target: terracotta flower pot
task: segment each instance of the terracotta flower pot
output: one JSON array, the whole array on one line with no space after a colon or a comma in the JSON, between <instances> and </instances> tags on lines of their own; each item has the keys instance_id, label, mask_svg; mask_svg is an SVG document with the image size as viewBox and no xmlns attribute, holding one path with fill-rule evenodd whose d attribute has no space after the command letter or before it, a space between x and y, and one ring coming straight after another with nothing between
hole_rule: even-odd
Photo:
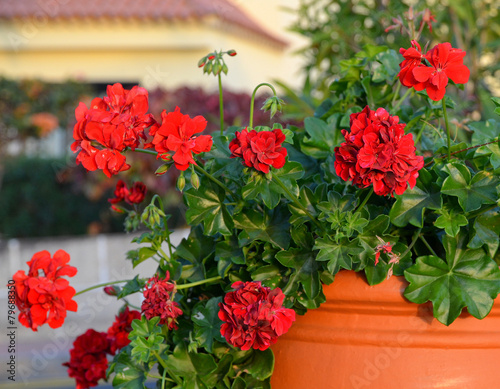
<instances>
[{"instance_id":1,"label":"terracotta flower pot","mask_svg":"<svg viewBox=\"0 0 500 389\"><path fill-rule=\"evenodd\" d=\"M379 389L472 388L500 388L500 298L497 299L491 312L483 321L464 313L448 327L433 318L431 304L420 305L411 303L401 295L408 283L401 277L393 277L376 286L369 286L362 275L348 271L340 271L333 284L325 288L326 302L319 309L311 310L304 316L299 316L289 332L282 336L272 348L276 356L275 369L271 382L273 389L332 388L336 389L361 388Z\"/></svg>"}]
</instances>

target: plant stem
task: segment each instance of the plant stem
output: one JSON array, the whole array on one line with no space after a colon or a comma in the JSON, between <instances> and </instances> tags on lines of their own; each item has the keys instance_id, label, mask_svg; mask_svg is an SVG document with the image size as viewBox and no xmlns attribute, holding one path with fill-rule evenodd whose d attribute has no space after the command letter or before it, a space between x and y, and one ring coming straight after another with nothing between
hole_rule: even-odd
<instances>
[{"instance_id":1,"label":"plant stem","mask_svg":"<svg viewBox=\"0 0 500 389\"><path fill-rule=\"evenodd\" d=\"M157 156L158 154L158 152L152 150L142 149L136 149L133 151L137 152L146 153L144 154L149 154Z\"/></svg>"},{"instance_id":2,"label":"plant stem","mask_svg":"<svg viewBox=\"0 0 500 389\"><path fill-rule=\"evenodd\" d=\"M419 236L422 241L432 254L433 255L437 257L438 256L429 244L425 238L424 235L419 235Z\"/></svg>"},{"instance_id":3,"label":"plant stem","mask_svg":"<svg viewBox=\"0 0 500 389\"><path fill-rule=\"evenodd\" d=\"M224 125L224 117L223 98L223 94L222 83L221 72L219 72L218 75L219 98L220 122L220 134L223 135Z\"/></svg>"},{"instance_id":4,"label":"plant stem","mask_svg":"<svg viewBox=\"0 0 500 389\"><path fill-rule=\"evenodd\" d=\"M153 355L154 355L162 367L166 370L168 370L168 367L163 359L156 350L151 350Z\"/></svg>"},{"instance_id":5,"label":"plant stem","mask_svg":"<svg viewBox=\"0 0 500 389\"><path fill-rule=\"evenodd\" d=\"M200 285L207 283L209 283L220 280L223 278L221 276L217 276L215 277L214 277L198 281L190 283L184 284L178 284L176 285L176 289L179 290L185 289Z\"/></svg>"},{"instance_id":6,"label":"plant stem","mask_svg":"<svg viewBox=\"0 0 500 389\"><path fill-rule=\"evenodd\" d=\"M412 248L416 242L420 235L422 228L419 228L414 235L414 236L411 243L410 244L400 257L400 258L404 258L407 254Z\"/></svg>"},{"instance_id":7,"label":"plant stem","mask_svg":"<svg viewBox=\"0 0 500 389\"><path fill-rule=\"evenodd\" d=\"M354 213L359 213L357 212L361 211L368 201L371 196L374 192L373 187L371 187L370 191L365 197L363 201L358 207Z\"/></svg>"},{"instance_id":8,"label":"plant stem","mask_svg":"<svg viewBox=\"0 0 500 389\"><path fill-rule=\"evenodd\" d=\"M451 139L447 111L446 107L445 98L443 98L442 101L443 113L445 121L445 125L447 134L447 152L448 160L450 160L451 156L451 149L450 151L451 145Z\"/></svg>"},{"instance_id":9,"label":"plant stem","mask_svg":"<svg viewBox=\"0 0 500 389\"><path fill-rule=\"evenodd\" d=\"M130 281L131 280L121 280L119 281L112 281L95 285L91 287L87 288L76 293L75 296L82 294L91 290L98 289L96 288L104 287L110 285L116 284L123 283Z\"/></svg>"},{"instance_id":10,"label":"plant stem","mask_svg":"<svg viewBox=\"0 0 500 389\"><path fill-rule=\"evenodd\" d=\"M397 82L397 85L396 90L393 97L391 104L393 106L394 106L396 99L399 95L399 94L401 87L401 82Z\"/></svg>"},{"instance_id":11,"label":"plant stem","mask_svg":"<svg viewBox=\"0 0 500 389\"><path fill-rule=\"evenodd\" d=\"M320 228L323 232L327 232L326 231L322 224L316 219L315 219L307 209L298 199L295 195L293 195L283 182L282 182L280 178L273 173L272 174L272 178L274 182L278 184L285 193L289 200L290 200L308 216L310 220L312 220L314 224Z\"/></svg>"},{"instance_id":12,"label":"plant stem","mask_svg":"<svg viewBox=\"0 0 500 389\"><path fill-rule=\"evenodd\" d=\"M213 182L215 183L223 189L227 194L232 195L233 195L232 191L225 185L220 181L201 167L195 164L194 166L197 171L203 174Z\"/></svg>"},{"instance_id":13,"label":"plant stem","mask_svg":"<svg viewBox=\"0 0 500 389\"><path fill-rule=\"evenodd\" d=\"M249 127L252 128L253 126L253 116L254 106L255 96L258 89L263 86L267 86L272 89L274 96L278 96L275 89L271 84L267 83L259 83L255 88L252 94L250 105L249 123Z\"/></svg>"},{"instance_id":14,"label":"plant stem","mask_svg":"<svg viewBox=\"0 0 500 389\"><path fill-rule=\"evenodd\" d=\"M397 103L393 108L393 111L397 111L402 103L412 92L412 88L409 88Z\"/></svg>"}]
</instances>

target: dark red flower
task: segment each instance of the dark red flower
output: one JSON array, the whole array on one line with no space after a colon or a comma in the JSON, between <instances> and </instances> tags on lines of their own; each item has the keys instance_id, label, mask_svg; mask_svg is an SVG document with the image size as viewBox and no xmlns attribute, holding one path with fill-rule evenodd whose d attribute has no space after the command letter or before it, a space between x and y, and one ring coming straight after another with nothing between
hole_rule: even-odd
<instances>
[{"instance_id":1,"label":"dark red flower","mask_svg":"<svg viewBox=\"0 0 500 389\"><path fill-rule=\"evenodd\" d=\"M76 389L85 389L90 387L97 386L100 379L106 378L106 372L108 365L107 354L109 351L109 343L106 332L98 332L90 328L83 334L77 337L73 344L73 348L70 351L70 361L62 364L68 368L68 375L76 380Z\"/></svg>"},{"instance_id":2,"label":"dark red flower","mask_svg":"<svg viewBox=\"0 0 500 389\"><path fill-rule=\"evenodd\" d=\"M134 183L130 189L130 191L125 200L129 203L132 204L136 204L140 203L144 200L147 190L145 184L139 181Z\"/></svg>"},{"instance_id":3,"label":"dark red flower","mask_svg":"<svg viewBox=\"0 0 500 389\"><path fill-rule=\"evenodd\" d=\"M175 111L168 113L164 110L161 115L162 119L162 124L158 127L154 127L150 130L150 134L154 137L152 143L156 151L160 153L159 158L168 159L172 158L177 168L183 171L187 169L191 164L195 164L192 153L197 154L204 152L210 151L213 143L211 135L206 135L194 136L198 133L201 132L206 128L207 122L202 116L190 117L181 113L179 107L176 107ZM168 154L163 153L174 152L172 157Z\"/></svg>"},{"instance_id":4,"label":"dark red flower","mask_svg":"<svg viewBox=\"0 0 500 389\"><path fill-rule=\"evenodd\" d=\"M430 63L431 67L418 67L413 70L413 74L416 80L425 84L428 97L435 101L441 100L444 96L446 87L448 83L448 78L457 84L463 84L467 83L470 75L470 71L463 63L463 59L467 52L452 47L450 43L446 42L435 46L425 54L425 59Z\"/></svg>"},{"instance_id":5,"label":"dark red flower","mask_svg":"<svg viewBox=\"0 0 500 389\"><path fill-rule=\"evenodd\" d=\"M78 271L75 267L67 265L70 259L69 254L62 250L57 250L52 259L49 251L41 251L34 254L31 260L27 263L30 267L28 276L23 269L18 271L12 276L16 286L16 304L19 310L19 322L37 332L37 327L47 323L52 328L58 328L62 325L66 317L66 311L77 311L77 304L72 298L75 294L75 290L63 276L73 277Z\"/></svg>"},{"instance_id":6,"label":"dark red flower","mask_svg":"<svg viewBox=\"0 0 500 389\"><path fill-rule=\"evenodd\" d=\"M161 279L156 275L148 280L143 293L144 299L141 308L141 310L148 320L154 317L161 317L160 324L168 324L168 329L177 329L177 325L176 318L182 314L182 310L179 308L179 304L171 299L175 293L175 283L169 282L169 273L167 272L165 279Z\"/></svg>"},{"instance_id":7,"label":"dark red flower","mask_svg":"<svg viewBox=\"0 0 500 389\"><path fill-rule=\"evenodd\" d=\"M413 74L413 71L415 68L425 66L422 62L423 56L420 45L416 41L412 40L411 43L412 47L408 49L400 48L400 52L406 60L400 63L400 69L399 78L401 83L405 86L410 88L413 87L418 91L425 89L425 84L420 82L416 80Z\"/></svg>"},{"instance_id":8,"label":"dark red flower","mask_svg":"<svg viewBox=\"0 0 500 389\"><path fill-rule=\"evenodd\" d=\"M338 175L345 181L352 180L353 184L361 188L373 185L374 192L379 195L395 194L402 194L408 186L413 188L416 183L418 172L423 166L423 157L415 155L415 149L412 134L404 135L405 124L400 124L398 116L392 116L384 109L380 108L372 112L367 105L361 112L350 115L351 132L341 130L346 142L335 148L335 168Z\"/></svg>"},{"instance_id":9,"label":"dark red flower","mask_svg":"<svg viewBox=\"0 0 500 389\"><path fill-rule=\"evenodd\" d=\"M107 333L107 337L109 342L109 352L114 355L116 351L128 345L130 342L128 335L132 329L131 323L135 319L140 320L141 316L141 312L134 310L130 311L127 306L118 316L117 314L115 321L112 326L108 329Z\"/></svg>"},{"instance_id":10,"label":"dark red flower","mask_svg":"<svg viewBox=\"0 0 500 389\"><path fill-rule=\"evenodd\" d=\"M129 190L126 184L123 180L119 180L116 185L114 193L115 197L107 200L111 203L114 204L124 201L130 204L136 204L140 203L144 200L147 190L145 185L141 182L135 182Z\"/></svg>"},{"instance_id":11,"label":"dark red flower","mask_svg":"<svg viewBox=\"0 0 500 389\"><path fill-rule=\"evenodd\" d=\"M282 145L286 137L279 128L271 131L262 131L258 132L254 130L249 131L245 129L240 132L235 133L236 137L230 142L229 148L231 152L231 158L239 157L243 159L243 164L249 167L253 167L257 170L268 174L270 166L279 169L284 166L287 150Z\"/></svg>"},{"instance_id":12,"label":"dark red flower","mask_svg":"<svg viewBox=\"0 0 500 389\"><path fill-rule=\"evenodd\" d=\"M148 107L148 93L144 88L135 86L130 90L124 89L121 84L108 85L107 94L103 99L94 98L89 109L81 102L75 112L77 122L74 127L73 136L75 140L71 147L74 152L79 152L76 163L82 163L87 170L103 169L106 175L110 176L121 171L127 170L130 166L125 163L125 157L120 153L127 147L134 149L139 146L142 139L146 139L145 129L155 123L152 114L146 114Z\"/></svg>"},{"instance_id":13,"label":"dark red flower","mask_svg":"<svg viewBox=\"0 0 500 389\"><path fill-rule=\"evenodd\" d=\"M272 289L262 286L260 282L243 282L239 281L232 284L235 291L227 293L224 298L224 302L219 304L220 309L218 315L220 319L224 322L221 327L221 333L230 344L243 350L255 349L264 350L276 342L278 337L287 332L295 318L295 310L282 307L285 296L279 288Z\"/></svg>"}]
</instances>

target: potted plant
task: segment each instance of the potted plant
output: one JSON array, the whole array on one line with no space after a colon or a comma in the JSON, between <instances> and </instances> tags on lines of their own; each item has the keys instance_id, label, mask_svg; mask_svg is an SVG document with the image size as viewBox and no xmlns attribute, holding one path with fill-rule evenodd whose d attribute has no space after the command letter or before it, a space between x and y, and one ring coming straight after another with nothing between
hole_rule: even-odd
<instances>
[{"instance_id":1,"label":"potted plant","mask_svg":"<svg viewBox=\"0 0 500 389\"><path fill-rule=\"evenodd\" d=\"M438 378L421 370L437 364L449 387L461 387L454 372L409 347L427 330L419 324L446 329L460 326L455 343L462 344L460 372L477 373L466 366L478 357L470 350L485 347L492 362L500 355L486 333L478 344L462 340L467 328L487 316L500 290L498 236L500 231L498 123L494 120L450 126L455 104L447 93L468 82L469 70L462 62L466 52L443 41L422 50L413 27L413 39L399 53L387 47L367 46L354 57L342 62L344 76L332 84L332 94L301 127L264 127L253 124L253 98L248 126L224 128L222 97L220 134L202 134L207 120L182 114L182 107L155 118L148 111L148 92L142 87L125 90L120 84L109 85L106 97L94 99L88 108L82 102L76 110L73 147L78 162L90 171L101 170L109 177L128 169L125 152L145 152L158 160L157 175L176 168L180 173L176 187L183 192L190 233L176 248L171 245L168 218L158 195L142 208L146 186L119 182L112 201L115 211L126 213L128 230L142 225L148 230L133 241L143 245L128 254L133 266L145 260L156 260L159 268L151 277L95 285L121 300L133 293L143 293L142 307L134 309L126 303L107 332L88 331L75 340L67 366L79 389L96 386L100 378L109 378L116 388L142 388L148 377L157 381L158 388L269 388L273 368L286 379L273 377L273 388L304 387L324 372L328 378L321 387L381 387L405 374L414 385L436 385ZM15 292L20 322L34 330L45 323L54 328L62 325L67 311L76 311L75 292L66 279L78 271L69 264L69 255L61 250L54 254L39 252L28 263L30 270L16 272L10 285ZM228 70L224 59L237 53L232 50L212 52L198 62L205 72L219 77ZM422 343L439 346L442 359L453 359L447 336L438 334ZM262 107L273 115L283 106L271 84L263 83L274 92ZM416 327L410 342L401 329L405 321ZM324 344L334 344L335 357L325 356ZM319 321L332 312L332 331ZM324 360L320 367L305 353L309 350ZM308 330L313 345L306 345L299 329ZM411 354L419 354L423 368L408 360ZM359 362L345 361L349 347ZM359 354L367 344L371 350L368 358ZM382 369L395 379L379 379ZM411 365L416 372L412 377L405 366ZM299 364L313 371L298 372ZM360 376L357 369L374 373ZM362 337L361 344L349 343Z\"/></svg>"}]
</instances>

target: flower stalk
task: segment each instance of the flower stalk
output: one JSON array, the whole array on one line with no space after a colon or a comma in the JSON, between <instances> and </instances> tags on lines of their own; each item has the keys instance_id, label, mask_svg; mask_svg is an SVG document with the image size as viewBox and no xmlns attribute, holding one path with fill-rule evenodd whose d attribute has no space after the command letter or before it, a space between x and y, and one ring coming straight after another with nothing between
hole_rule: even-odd
<instances>
[{"instance_id":1,"label":"flower stalk","mask_svg":"<svg viewBox=\"0 0 500 389\"><path fill-rule=\"evenodd\" d=\"M274 97L277 97L277 93L274 87L270 84L265 82L266 83L261 83L259 84L255 87L251 97L250 105L249 122L249 127L253 129L253 116L254 110L255 96L258 89L263 86L267 86L268 87L272 90Z\"/></svg>"}]
</instances>

